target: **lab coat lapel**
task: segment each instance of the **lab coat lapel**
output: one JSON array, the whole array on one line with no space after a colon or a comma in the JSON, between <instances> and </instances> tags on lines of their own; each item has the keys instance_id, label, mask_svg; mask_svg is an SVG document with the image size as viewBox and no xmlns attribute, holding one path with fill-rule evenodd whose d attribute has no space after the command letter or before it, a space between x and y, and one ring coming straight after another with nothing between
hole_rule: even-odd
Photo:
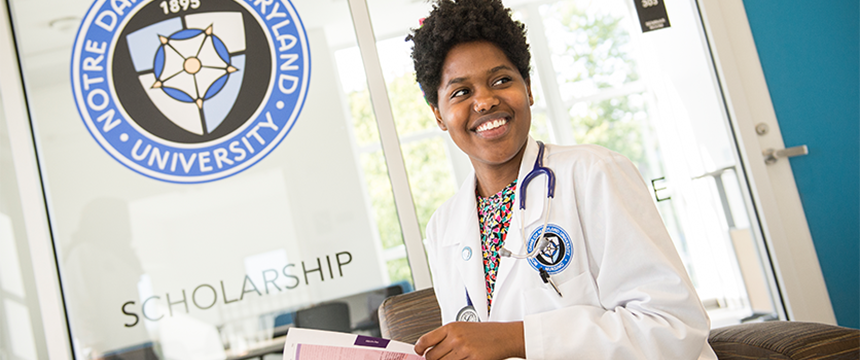
<instances>
[{"instance_id":1,"label":"lab coat lapel","mask_svg":"<svg viewBox=\"0 0 860 360\"><path fill-rule=\"evenodd\" d=\"M481 321L487 321L487 302L480 237L480 231L478 221L474 174L471 174L453 199L456 203L451 208L457 210L450 218L450 223L447 227L448 231L442 236L449 254L456 254L455 263L464 285L464 300L466 290ZM464 256L464 251L467 247L471 252L469 257ZM462 306L466 305L465 300Z\"/></svg>"},{"instance_id":2,"label":"lab coat lapel","mask_svg":"<svg viewBox=\"0 0 860 360\"><path fill-rule=\"evenodd\" d=\"M533 180L531 185L527 187L526 204L526 210L523 214L526 219L520 218L520 191L524 178L533 168L538 151L538 144L533 138L529 137L526 150L520 165L517 184L517 189L511 222L505 240L505 248L520 255L526 252L521 231L521 224L525 223L525 237L529 236L528 227L542 218L543 206L542 200L546 198L545 185L545 177L541 176ZM494 288L495 293L504 288L504 284L509 277L517 261L527 261L525 260L518 260L512 257L502 257L499 266L499 270Z\"/></svg>"}]
</instances>

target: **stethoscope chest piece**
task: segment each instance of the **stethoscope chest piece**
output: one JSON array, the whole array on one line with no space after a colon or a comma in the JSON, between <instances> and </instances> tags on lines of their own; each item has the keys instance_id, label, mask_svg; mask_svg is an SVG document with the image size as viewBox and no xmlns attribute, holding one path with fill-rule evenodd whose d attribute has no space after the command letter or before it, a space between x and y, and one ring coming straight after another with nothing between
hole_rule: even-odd
<instances>
[{"instance_id":1,"label":"stethoscope chest piece","mask_svg":"<svg viewBox=\"0 0 860 360\"><path fill-rule=\"evenodd\" d=\"M456 321L465 322L480 322L480 319L476 310L472 302L467 289L465 291L467 305L459 310L456 317ZM464 248L469 250L469 247Z\"/></svg>"},{"instance_id":2,"label":"stethoscope chest piece","mask_svg":"<svg viewBox=\"0 0 860 360\"><path fill-rule=\"evenodd\" d=\"M472 251L470 247L469 246L465 246L462 250L461 254L462 258L464 261L468 261L471 257L472 255Z\"/></svg>"},{"instance_id":3,"label":"stethoscope chest piece","mask_svg":"<svg viewBox=\"0 0 860 360\"><path fill-rule=\"evenodd\" d=\"M456 321L465 322L480 322L477 312L472 305L468 305L460 309L456 317Z\"/></svg>"}]
</instances>

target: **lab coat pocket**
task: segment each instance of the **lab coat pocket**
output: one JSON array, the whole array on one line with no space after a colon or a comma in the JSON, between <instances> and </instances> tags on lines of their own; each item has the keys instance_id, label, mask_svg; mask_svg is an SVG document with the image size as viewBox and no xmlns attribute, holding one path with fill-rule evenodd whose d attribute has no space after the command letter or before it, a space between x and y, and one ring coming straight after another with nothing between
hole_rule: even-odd
<instances>
[{"instance_id":1,"label":"lab coat pocket","mask_svg":"<svg viewBox=\"0 0 860 360\"><path fill-rule=\"evenodd\" d=\"M589 272L585 272L566 278L561 275L551 276L562 295L560 297L550 284L545 284L538 280L536 286L529 288L522 292L524 308L524 314L529 315L549 311L574 305L585 305L600 306L598 297L595 288L594 281Z\"/></svg>"}]
</instances>

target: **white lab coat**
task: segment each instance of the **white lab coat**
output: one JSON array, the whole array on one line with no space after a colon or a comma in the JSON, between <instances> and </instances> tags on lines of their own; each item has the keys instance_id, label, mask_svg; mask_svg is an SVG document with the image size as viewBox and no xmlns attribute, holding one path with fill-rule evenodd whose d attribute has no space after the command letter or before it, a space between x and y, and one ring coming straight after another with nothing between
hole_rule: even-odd
<instances>
[{"instance_id":1,"label":"white lab coat","mask_svg":"<svg viewBox=\"0 0 860 360\"><path fill-rule=\"evenodd\" d=\"M443 324L454 321L459 310L467 304L467 290L481 321L523 321L527 359L717 359L707 342L710 321L690 281L646 187L635 166L623 156L598 146L588 145L567 146L547 145L543 164L554 171L556 178L555 196L551 204L549 223L561 226L571 238L573 253L568 268L551 277L564 296L560 298L551 287L543 283L538 273L527 261L503 257L499 265L491 312L487 315L487 304L475 194L475 178L470 176L458 193L437 210L427 226L427 249L436 294L441 309ZM519 188L525 175L532 170L538 151L536 140L529 138L518 176L518 187L509 231L505 240L506 247L516 253L525 253L519 226L524 222L526 238L544 222L543 203L546 199L545 176L538 177L528 186L524 219L519 214ZM472 256L463 255L466 247L470 248Z\"/></svg>"}]
</instances>

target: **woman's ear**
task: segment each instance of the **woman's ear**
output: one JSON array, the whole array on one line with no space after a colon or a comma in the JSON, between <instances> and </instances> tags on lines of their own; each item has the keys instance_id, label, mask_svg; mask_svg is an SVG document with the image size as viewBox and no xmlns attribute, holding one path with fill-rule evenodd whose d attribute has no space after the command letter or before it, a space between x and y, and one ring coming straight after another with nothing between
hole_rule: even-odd
<instances>
[{"instance_id":1,"label":"woman's ear","mask_svg":"<svg viewBox=\"0 0 860 360\"><path fill-rule=\"evenodd\" d=\"M530 106L533 105L534 105L534 98L531 90L530 79L531 78L526 78L528 79L525 79L529 101Z\"/></svg>"},{"instance_id":2,"label":"woman's ear","mask_svg":"<svg viewBox=\"0 0 860 360\"><path fill-rule=\"evenodd\" d=\"M448 130L443 120L440 112L438 108L438 107L431 105L428 104L432 110L434 114L437 124L441 130L446 131Z\"/></svg>"}]
</instances>

